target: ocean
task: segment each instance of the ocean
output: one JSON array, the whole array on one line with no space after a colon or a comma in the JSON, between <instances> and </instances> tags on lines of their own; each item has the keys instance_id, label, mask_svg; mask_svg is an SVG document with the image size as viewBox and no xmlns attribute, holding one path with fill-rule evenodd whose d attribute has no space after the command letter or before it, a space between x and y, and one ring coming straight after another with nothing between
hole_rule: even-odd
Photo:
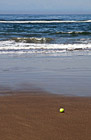
<instances>
[{"instance_id":1,"label":"ocean","mask_svg":"<svg viewBox=\"0 0 91 140\"><path fill-rule=\"evenodd\" d=\"M6 15L2 14L0 17L0 87L7 87L13 90L18 89L22 89L26 84L25 88L30 89L30 84L34 85L34 86L53 93L66 95L89 96L91 96L91 38L91 15L28 15L30 14L24 15Z\"/></svg>"}]
</instances>

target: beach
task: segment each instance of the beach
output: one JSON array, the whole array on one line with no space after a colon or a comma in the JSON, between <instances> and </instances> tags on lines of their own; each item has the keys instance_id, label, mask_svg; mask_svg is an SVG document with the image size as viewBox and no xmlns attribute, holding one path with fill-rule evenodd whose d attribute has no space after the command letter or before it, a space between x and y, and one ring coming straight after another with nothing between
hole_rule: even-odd
<instances>
[{"instance_id":1,"label":"beach","mask_svg":"<svg viewBox=\"0 0 91 140\"><path fill-rule=\"evenodd\" d=\"M91 98L85 97L70 97L45 93L43 92L30 92L26 93L22 92L24 93L12 93L11 92L9 96L1 96L0 99L0 139L5 140L23 140L27 139L28 140L57 140L86 140L90 140L91 138ZM60 113L59 110L60 107L64 107L65 111L64 113Z\"/></svg>"},{"instance_id":2,"label":"beach","mask_svg":"<svg viewBox=\"0 0 91 140\"><path fill-rule=\"evenodd\" d=\"M2 14L0 17L0 140L91 140L91 14L85 15L32 15L18 14L12 15ZM64 108L64 113L60 113L59 110L60 108Z\"/></svg>"}]
</instances>

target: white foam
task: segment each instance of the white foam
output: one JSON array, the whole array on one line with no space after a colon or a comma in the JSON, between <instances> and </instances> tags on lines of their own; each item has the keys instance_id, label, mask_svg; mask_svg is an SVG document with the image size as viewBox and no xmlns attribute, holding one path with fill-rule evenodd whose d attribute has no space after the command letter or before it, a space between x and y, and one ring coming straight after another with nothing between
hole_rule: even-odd
<instances>
[{"instance_id":1,"label":"white foam","mask_svg":"<svg viewBox=\"0 0 91 140\"><path fill-rule=\"evenodd\" d=\"M51 53L55 52L54 53L66 51L70 51L73 50L71 51L78 50L91 50L91 43L87 44L33 44L29 43L17 42L17 43L14 41L0 41L0 53L7 53L5 52L10 53L21 53L19 52L26 53Z\"/></svg>"},{"instance_id":2,"label":"white foam","mask_svg":"<svg viewBox=\"0 0 91 140\"><path fill-rule=\"evenodd\" d=\"M0 23L22 23L20 24L27 23L80 23L87 22L91 22L91 20L89 20L77 21L73 20L67 21L53 20L49 21L42 21L38 20L40 21L37 20L35 21L0 21Z\"/></svg>"}]
</instances>

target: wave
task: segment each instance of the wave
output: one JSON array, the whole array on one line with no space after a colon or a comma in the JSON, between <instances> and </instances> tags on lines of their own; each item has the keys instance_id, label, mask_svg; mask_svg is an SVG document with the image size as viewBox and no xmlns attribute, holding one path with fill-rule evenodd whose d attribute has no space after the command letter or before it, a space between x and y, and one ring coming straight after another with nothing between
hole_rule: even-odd
<instances>
[{"instance_id":1,"label":"wave","mask_svg":"<svg viewBox=\"0 0 91 140\"><path fill-rule=\"evenodd\" d=\"M16 42L12 40L13 41L0 41L0 51L1 55L3 53L57 53L69 51L74 51L87 50L91 50L91 46L90 42L89 44L36 44L32 43L34 44L20 42Z\"/></svg>"},{"instance_id":2,"label":"wave","mask_svg":"<svg viewBox=\"0 0 91 140\"><path fill-rule=\"evenodd\" d=\"M31 43L49 43L54 40L52 39L54 38L35 38L31 37L33 38L14 38L10 39L16 41L14 42L18 42Z\"/></svg>"},{"instance_id":3,"label":"wave","mask_svg":"<svg viewBox=\"0 0 91 140\"><path fill-rule=\"evenodd\" d=\"M50 20L52 21L48 20L43 20L29 21L2 21L4 20L0 21L0 23L18 23L22 24L27 23L85 23L83 22L87 23L85 22L91 22L91 20L78 20L80 21L72 20L67 21L69 20L64 21L56 20Z\"/></svg>"},{"instance_id":4,"label":"wave","mask_svg":"<svg viewBox=\"0 0 91 140\"><path fill-rule=\"evenodd\" d=\"M50 33L53 34L64 34L77 35L91 35L91 32L89 31L73 31L71 32L60 32Z\"/></svg>"}]
</instances>

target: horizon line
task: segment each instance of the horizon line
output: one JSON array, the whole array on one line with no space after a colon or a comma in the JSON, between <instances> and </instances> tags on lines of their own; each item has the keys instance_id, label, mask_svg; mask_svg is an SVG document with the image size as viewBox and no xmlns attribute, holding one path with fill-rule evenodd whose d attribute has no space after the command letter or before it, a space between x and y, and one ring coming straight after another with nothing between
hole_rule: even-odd
<instances>
[{"instance_id":1,"label":"horizon line","mask_svg":"<svg viewBox=\"0 0 91 140\"><path fill-rule=\"evenodd\" d=\"M91 15L91 13L0 13L0 15L18 15L16 14L23 15Z\"/></svg>"}]
</instances>

